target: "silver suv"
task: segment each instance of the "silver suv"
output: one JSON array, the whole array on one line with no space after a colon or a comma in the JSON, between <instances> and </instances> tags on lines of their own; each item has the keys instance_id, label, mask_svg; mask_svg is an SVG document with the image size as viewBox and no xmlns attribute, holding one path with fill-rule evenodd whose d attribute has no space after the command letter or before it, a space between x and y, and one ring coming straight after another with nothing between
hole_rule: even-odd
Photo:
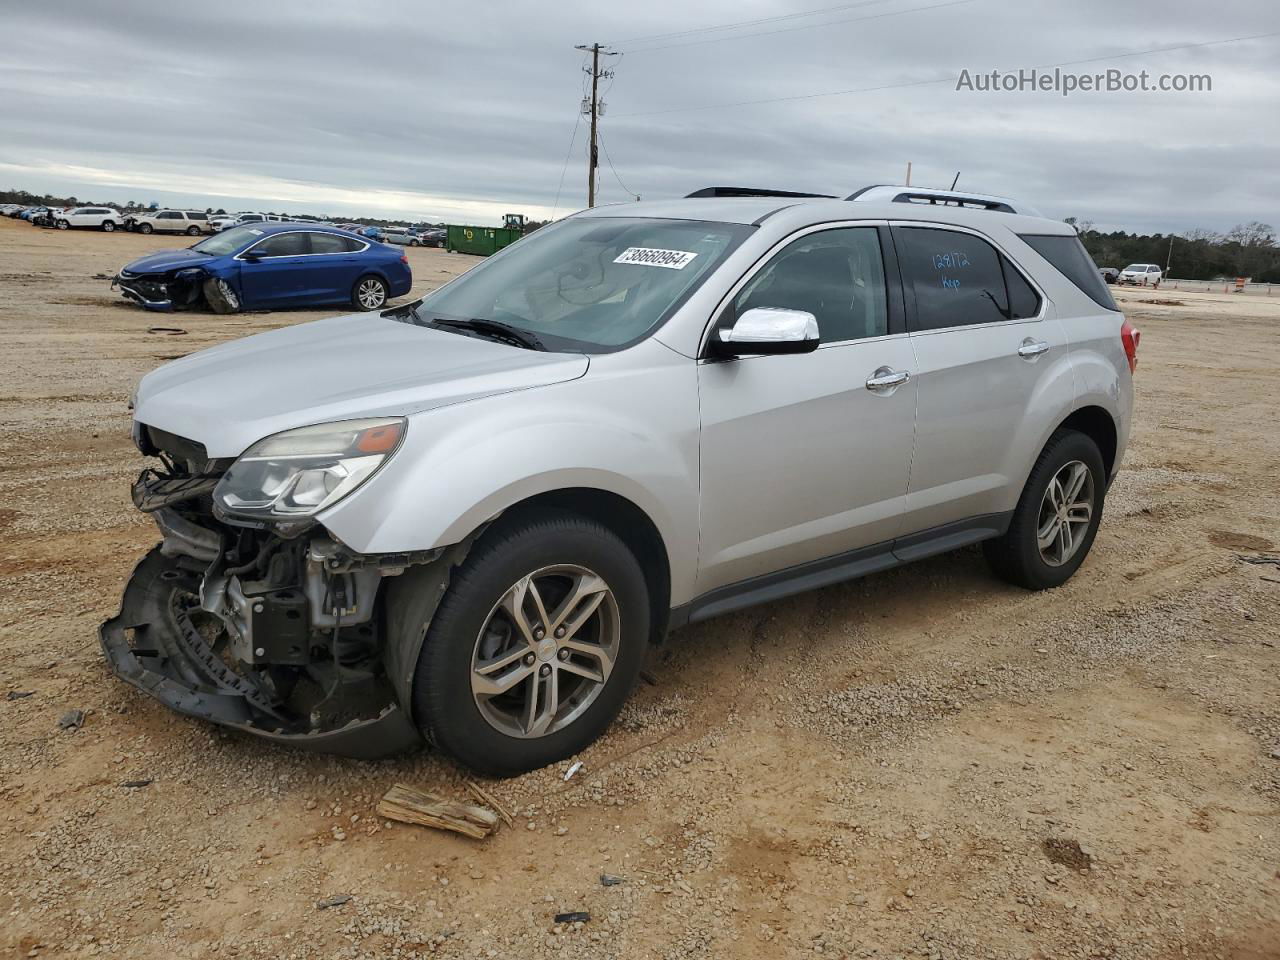
<instances>
[{"instance_id":1,"label":"silver suv","mask_svg":"<svg viewBox=\"0 0 1280 960\"><path fill-rule=\"evenodd\" d=\"M1072 228L999 198L876 186L844 200L716 187L682 200L593 208L530 235L419 301L374 315L355 314L275 330L178 359L143 377L134 399L134 441L155 463L133 485L134 504L154 517L163 538L128 581L120 614L102 626L102 644L116 673L177 710L272 739L357 756L381 756L425 739L476 770L507 776L573 755L600 735L619 712L650 646L678 626L980 542L998 575L1031 590L1062 585L1088 555L1129 434L1138 335L1123 318Z\"/></svg>"}]
</instances>

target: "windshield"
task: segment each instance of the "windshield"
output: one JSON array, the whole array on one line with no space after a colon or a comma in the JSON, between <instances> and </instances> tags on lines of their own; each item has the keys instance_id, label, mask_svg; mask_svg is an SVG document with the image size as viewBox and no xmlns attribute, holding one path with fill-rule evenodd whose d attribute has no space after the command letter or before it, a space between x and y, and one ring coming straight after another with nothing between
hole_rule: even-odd
<instances>
[{"instance_id":1,"label":"windshield","mask_svg":"<svg viewBox=\"0 0 1280 960\"><path fill-rule=\"evenodd\" d=\"M1124 272L1146 272L1148 264L1131 264L1124 268Z\"/></svg>"},{"instance_id":2,"label":"windshield","mask_svg":"<svg viewBox=\"0 0 1280 960\"><path fill-rule=\"evenodd\" d=\"M435 320L492 320L535 335L550 350L605 352L633 344L655 329L750 232L750 227L728 223L630 218L571 218L532 234L421 301L414 309L416 323Z\"/></svg>"},{"instance_id":3,"label":"windshield","mask_svg":"<svg viewBox=\"0 0 1280 960\"><path fill-rule=\"evenodd\" d=\"M191 247L191 249L212 256L219 256L231 254L237 251L244 245L262 235L260 230L245 225L224 230L205 239Z\"/></svg>"}]
</instances>

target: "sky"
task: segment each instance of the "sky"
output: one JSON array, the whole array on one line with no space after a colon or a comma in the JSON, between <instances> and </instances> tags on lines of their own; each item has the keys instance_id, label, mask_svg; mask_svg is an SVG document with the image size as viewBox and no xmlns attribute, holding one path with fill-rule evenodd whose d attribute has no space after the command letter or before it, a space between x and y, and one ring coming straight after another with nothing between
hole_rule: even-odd
<instances>
[{"instance_id":1,"label":"sky","mask_svg":"<svg viewBox=\"0 0 1280 960\"><path fill-rule=\"evenodd\" d=\"M0 185L94 200L489 224L511 211L544 220L586 206L587 123L580 111L587 76L579 44L604 43L618 55L606 57L599 203L671 198L708 185L745 185L846 195L870 183L903 183L911 161L913 186L957 187L1020 199L1054 218L1076 217L1100 228L1148 231L1223 230L1254 219L1280 226L1280 7L1269 0L1224 0L1202 5L1158 0L725 0L632 3L415 0L222 0L200 3L165 0L0 0ZM1078 73L1208 74L1213 89L1200 92L987 92L957 88L957 77L1056 65Z\"/></svg>"}]
</instances>

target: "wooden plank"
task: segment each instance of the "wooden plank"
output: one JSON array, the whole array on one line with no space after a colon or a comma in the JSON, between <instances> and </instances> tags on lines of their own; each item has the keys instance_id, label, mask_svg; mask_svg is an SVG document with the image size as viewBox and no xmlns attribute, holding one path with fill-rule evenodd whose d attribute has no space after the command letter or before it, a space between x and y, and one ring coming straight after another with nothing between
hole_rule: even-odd
<instances>
[{"instance_id":1,"label":"wooden plank","mask_svg":"<svg viewBox=\"0 0 1280 960\"><path fill-rule=\"evenodd\" d=\"M383 797L377 807L378 814L391 820L455 832L477 839L486 838L497 828L498 815L485 808L447 800L403 784L395 784Z\"/></svg>"}]
</instances>

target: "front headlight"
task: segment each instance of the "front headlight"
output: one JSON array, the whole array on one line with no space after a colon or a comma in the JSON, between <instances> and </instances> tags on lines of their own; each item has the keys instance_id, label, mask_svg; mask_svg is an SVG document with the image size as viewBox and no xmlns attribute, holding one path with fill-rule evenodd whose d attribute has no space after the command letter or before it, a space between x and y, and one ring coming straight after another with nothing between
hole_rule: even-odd
<instances>
[{"instance_id":1,"label":"front headlight","mask_svg":"<svg viewBox=\"0 0 1280 960\"><path fill-rule=\"evenodd\" d=\"M228 514L258 519L311 517L346 496L368 479L397 449L407 429L404 417L353 420L309 426L283 432L258 441L239 457L219 482L213 493L215 503Z\"/></svg>"}]
</instances>

